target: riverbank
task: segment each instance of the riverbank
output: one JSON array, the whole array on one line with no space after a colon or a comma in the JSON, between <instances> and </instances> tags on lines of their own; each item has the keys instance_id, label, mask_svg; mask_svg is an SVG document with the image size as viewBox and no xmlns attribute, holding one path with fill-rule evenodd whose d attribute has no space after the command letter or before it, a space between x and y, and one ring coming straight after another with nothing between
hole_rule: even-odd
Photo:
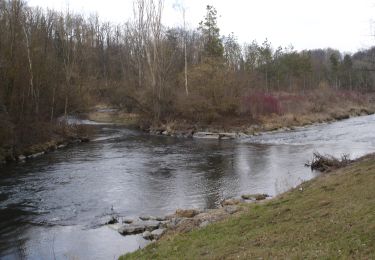
<instances>
[{"instance_id":1,"label":"riverbank","mask_svg":"<svg viewBox=\"0 0 375 260\"><path fill-rule=\"evenodd\" d=\"M28 134L28 138L23 137L24 141L17 140L21 137L15 132L9 132L10 139L4 141L0 148L0 165L16 161L20 162L38 157L46 153L63 148L69 145L84 142L88 142L93 131L93 129L88 126L80 125L70 125L63 123L56 123L52 124L48 123L40 124L36 127L32 127L28 126L29 130Z\"/></svg>"},{"instance_id":2,"label":"riverbank","mask_svg":"<svg viewBox=\"0 0 375 260\"><path fill-rule=\"evenodd\" d=\"M137 128L145 132L155 135L160 135L178 137L191 137L211 139L234 139L242 137L257 135L266 132L283 130L286 131L301 127L325 123L329 123L359 116L370 115L375 113L375 105L371 102L367 102L359 105L354 103L342 104L325 108L321 112L307 111L297 111L293 113L264 115L257 118L243 117L234 117L224 118L221 120L209 123L210 124L199 122L194 123L181 120L174 120L163 123L153 123L149 120L146 120L140 115L102 106L93 109L86 117L90 120L103 123L111 123Z\"/></svg>"},{"instance_id":3,"label":"riverbank","mask_svg":"<svg viewBox=\"0 0 375 260\"><path fill-rule=\"evenodd\" d=\"M345 167L334 171L302 184L288 192L266 202L247 204L241 204L242 212L229 217L224 220L190 232L166 235L157 242L151 244L144 249L124 256L119 259L182 259L188 257L192 259L224 259L285 258L353 258L370 259L375 257L375 239L373 235L375 231L375 197L373 193L375 186L375 155L373 154L359 159Z\"/></svg>"}]
</instances>

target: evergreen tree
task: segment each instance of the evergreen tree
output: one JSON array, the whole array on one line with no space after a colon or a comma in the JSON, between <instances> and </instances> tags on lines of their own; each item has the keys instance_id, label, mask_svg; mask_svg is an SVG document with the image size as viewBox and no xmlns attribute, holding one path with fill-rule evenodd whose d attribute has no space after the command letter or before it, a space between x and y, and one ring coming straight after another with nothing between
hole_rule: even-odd
<instances>
[{"instance_id":1,"label":"evergreen tree","mask_svg":"<svg viewBox=\"0 0 375 260\"><path fill-rule=\"evenodd\" d=\"M222 57L224 52L222 41L220 38L220 30L217 24L217 11L213 6L207 5L206 9L207 13L203 21L201 21L198 28L202 35L204 42L204 56L209 57Z\"/></svg>"}]
</instances>

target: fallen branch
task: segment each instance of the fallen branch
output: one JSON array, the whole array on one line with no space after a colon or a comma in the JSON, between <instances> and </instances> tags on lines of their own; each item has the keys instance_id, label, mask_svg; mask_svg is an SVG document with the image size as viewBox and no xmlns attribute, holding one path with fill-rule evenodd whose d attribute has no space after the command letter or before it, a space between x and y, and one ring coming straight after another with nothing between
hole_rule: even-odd
<instances>
[{"instance_id":1,"label":"fallen branch","mask_svg":"<svg viewBox=\"0 0 375 260\"><path fill-rule=\"evenodd\" d=\"M330 155L322 155L318 153L314 153L312 161L305 164L305 166L310 167L312 171L313 170L316 170L322 172L328 172L334 169L336 169L341 168L346 166L352 162L350 159L348 154L343 154L340 159Z\"/></svg>"}]
</instances>

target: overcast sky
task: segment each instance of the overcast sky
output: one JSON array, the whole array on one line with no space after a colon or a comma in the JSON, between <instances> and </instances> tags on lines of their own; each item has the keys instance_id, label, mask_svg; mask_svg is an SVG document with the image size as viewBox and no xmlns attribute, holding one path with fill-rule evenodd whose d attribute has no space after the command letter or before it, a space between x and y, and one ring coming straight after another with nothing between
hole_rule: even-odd
<instances>
[{"instance_id":1,"label":"overcast sky","mask_svg":"<svg viewBox=\"0 0 375 260\"><path fill-rule=\"evenodd\" d=\"M372 35L375 28L372 24L375 19L375 0L250 0L165 0L165 4L163 16L163 23L170 26L182 24L182 14L173 7L177 1L185 6L188 25L195 29L205 13L205 8L207 4L213 5L217 10L219 15L218 22L222 34L226 35L232 32L236 35L241 43L250 42L255 39L260 43L266 38L276 47L280 45L284 47L292 44L297 50L319 48L333 47L345 52L352 52L375 45L375 39ZM28 0L29 5L53 8L60 11L66 9L68 5L71 10L85 14L98 13L102 20L118 23L126 21L132 17L132 0Z\"/></svg>"}]
</instances>

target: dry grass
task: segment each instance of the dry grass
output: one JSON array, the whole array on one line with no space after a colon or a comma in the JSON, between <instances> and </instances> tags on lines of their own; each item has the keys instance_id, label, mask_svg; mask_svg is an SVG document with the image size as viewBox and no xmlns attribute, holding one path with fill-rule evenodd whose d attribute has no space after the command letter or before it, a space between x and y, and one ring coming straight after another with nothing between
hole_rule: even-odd
<instances>
[{"instance_id":1,"label":"dry grass","mask_svg":"<svg viewBox=\"0 0 375 260\"><path fill-rule=\"evenodd\" d=\"M253 134L258 132L278 130L284 128L289 128L309 125L313 124L345 119L355 116L373 114L375 111L375 104L372 100L373 94L364 95L356 92L340 92L329 89L322 89L322 90L306 93L302 95L294 93L280 92L265 95L266 100L272 108L277 104L278 112L272 113L272 109L261 109L251 110L252 106L241 108L241 102L237 102L238 108L237 113L219 115L221 114L216 111L215 119L194 121L189 117L185 117L184 113L179 114L176 118L169 119L164 122L170 128L175 131L184 130L188 125L193 126L198 130L202 130L224 132L243 132L249 134ZM206 113L214 113L209 109L205 109ZM167 122L173 122L171 125ZM190 109L194 109L193 105ZM256 97L263 95L259 94ZM257 101L262 102L262 99ZM249 102L255 100L251 99Z\"/></svg>"},{"instance_id":2,"label":"dry grass","mask_svg":"<svg viewBox=\"0 0 375 260\"><path fill-rule=\"evenodd\" d=\"M139 119L139 115L132 113L128 113L121 111L105 112L97 111L93 111L95 112L90 112L88 115L88 119L94 121L104 123L112 123L124 125L135 125Z\"/></svg>"}]
</instances>

